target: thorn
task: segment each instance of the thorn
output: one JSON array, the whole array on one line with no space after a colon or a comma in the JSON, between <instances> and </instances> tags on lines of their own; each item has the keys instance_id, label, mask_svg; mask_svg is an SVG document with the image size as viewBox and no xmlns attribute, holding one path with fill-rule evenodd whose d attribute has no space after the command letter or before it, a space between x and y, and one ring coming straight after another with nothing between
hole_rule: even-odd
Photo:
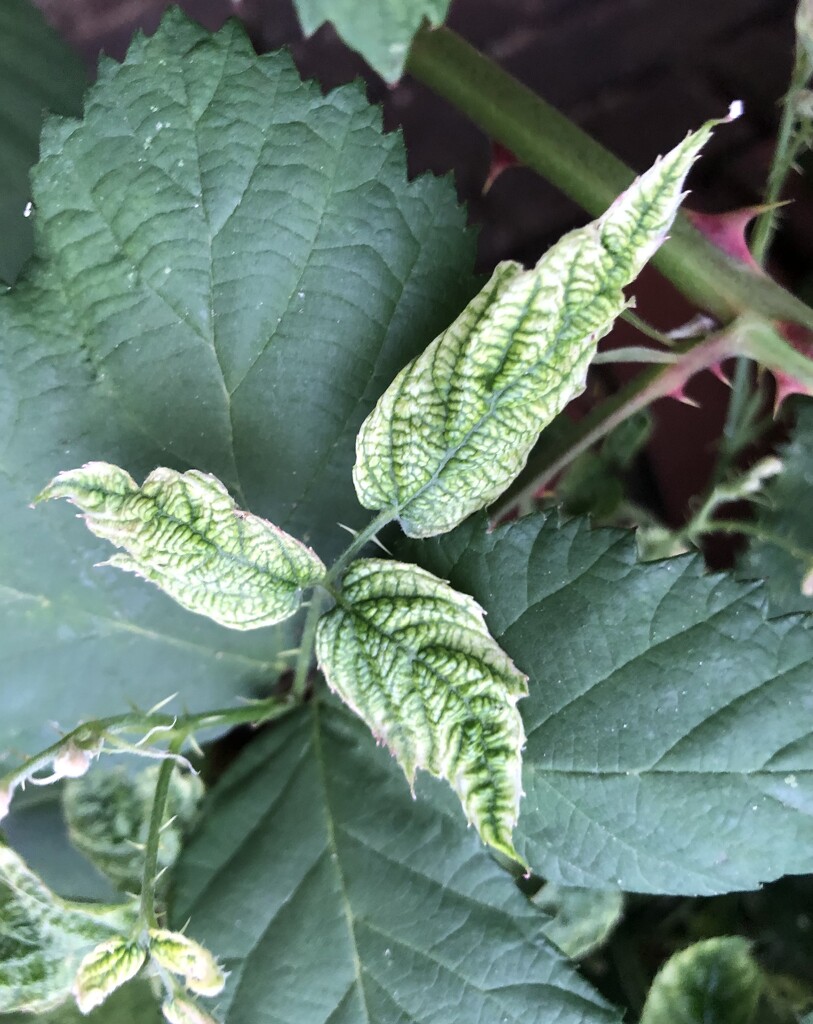
<instances>
[{"instance_id":1,"label":"thorn","mask_svg":"<svg viewBox=\"0 0 813 1024\"><path fill-rule=\"evenodd\" d=\"M358 536L359 531L343 523L337 522L337 526L349 533L354 537Z\"/></svg>"},{"instance_id":2,"label":"thorn","mask_svg":"<svg viewBox=\"0 0 813 1024\"><path fill-rule=\"evenodd\" d=\"M689 397L683 389L683 385L681 385L664 397L673 399L692 408L699 409L700 405L697 401Z\"/></svg>"},{"instance_id":3,"label":"thorn","mask_svg":"<svg viewBox=\"0 0 813 1024\"><path fill-rule=\"evenodd\" d=\"M512 151L498 142L491 142L491 157L489 169L482 188L482 196L486 195L503 172L512 167L519 166L520 162Z\"/></svg>"},{"instance_id":4,"label":"thorn","mask_svg":"<svg viewBox=\"0 0 813 1024\"><path fill-rule=\"evenodd\" d=\"M166 829L171 827L178 819L178 815L176 814L171 817L165 822L161 825L159 831L162 832Z\"/></svg>"},{"instance_id":5,"label":"thorn","mask_svg":"<svg viewBox=\"0 0 813 1024\"><path fill-rule=\"evenodd\" d=\"M155 714L174 700L179 694L175 692L157 703L146 713L148 717Z\"/></svg>"}]
</instances>

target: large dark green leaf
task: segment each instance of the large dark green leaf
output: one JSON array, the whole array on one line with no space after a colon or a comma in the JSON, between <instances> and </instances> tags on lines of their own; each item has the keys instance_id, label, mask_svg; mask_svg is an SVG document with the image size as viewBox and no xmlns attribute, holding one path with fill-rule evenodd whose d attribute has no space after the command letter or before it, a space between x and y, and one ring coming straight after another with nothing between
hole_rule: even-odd
<instances>
[{"instance_id":1,"label":"large dark green leaf","mask_svg":"<svg viewBox=\"0 0 813 1024\"><path fill-rule=\"evenodd\" d=\"M213 472L241 504L310 543L328 560L348 542L338 523L359 526L368 518L355 499L351 477L356 430L393 374L447 323L471 294L472 242L450 183L427 177L407 185L402 139L381 133L380 117L354 85L323 96L314 84L303 84L286 54L257 58L236 22L213 37L172 11L152 39L137 39L122 67L107 61L87 99L83 122L52 120L44 133L42 162L34 173L40 257L20 286L0 299L0 681L3 703L0 751L41 746L54 737L46 718L70 727L76 720L125 710L132 699L145 706L180 690L180 703L194 711L255 693L277 676L280 651L294 644L283 628L241 637L184 611L143 583L92 565L110 553L63 508L28 509L32 497L57 471L91 460L113 461L141 479L157 465Z\"/></svg>"},{"instance_id":2,"label":"large dark green leaf","mask_svg":"<svg viewBox=\"0 0 813 1024\"><path fill-rule=\"evenodd\" d=\"M12 282L31 252L33 245L33 219L24 215L31 196L28 172L37 159L43 111L74 115L78 112L86 81L79 59L62 43L30 0L4 0L0 7L0 166L0 281Z\"/></svg>"},{"instance_id":3,"label":"large dark green leaf","mask_svg":"<svg viewBox=\"0 0 813 1024\"><path fill-rule=\"evenodd\" d=\"M305 34L311 34L326 21L331 21L346 43L361 54L374 69L388 81L396 81L401 77L412 38L425 18L435 26L443 22L451 0L378 0L374 3L357 0L294 0Z\"/></svg>"},{"instance_id":4,"label":"large dark green leaf","mask_svg":"<svg viewBox=\"0 0 813 1024\"><path fill-rule=\"evenodd\" d=\"M783 471L765 487L766 499L760 506L756 526L763 536L753 540L739 568L743 575L765 579L770 596L771 613L777 615L802 611L813 612L813 596L802 591L804 578L813 572L813 448L813 401L797 400L798 417L791 440L779 453L784 465Z\"/></svg>"},{"instance_id":5,"label":"large dark green leaf","mask_svg":"<svg viewBox=\"0 0 813 1024\"><path fill-rule=\"evenodd\" d=\"M515 836L518 849L543 876L563 884L657 892L706 893L752 888L783 874L809 872L813 864L813 636L804 618L767 619L766 597L760 585L705 573L701 558L689 556L657 563L637 564L632 536L619 531L591 530L583 519L565 523L540 514L488 533L482 519L474 519L443 539L410 545L423 564L484 605L492 634L530 679L530 696L520 705L527 731L523 800Z\"/></svg>"},{"instance_id":6,"label":"large dark green leaf","mask_svg":"<svg viewBox=\"0 0 813 1024\"><path fill-rule=\"evenodd\" d=\"M316 702L251 744L213 792L201 829L177 865L174 917L179 924L191 917L189 933L212 949L232 972L223 1005L227 1024L444 1024L470 1022L590 1024L615 1020L614 1014L543 937L544 916L525 900L465 826L459 807L443 786L423 777L414 802L399 767L346 709Z\"/></svg>"}]
</instances>

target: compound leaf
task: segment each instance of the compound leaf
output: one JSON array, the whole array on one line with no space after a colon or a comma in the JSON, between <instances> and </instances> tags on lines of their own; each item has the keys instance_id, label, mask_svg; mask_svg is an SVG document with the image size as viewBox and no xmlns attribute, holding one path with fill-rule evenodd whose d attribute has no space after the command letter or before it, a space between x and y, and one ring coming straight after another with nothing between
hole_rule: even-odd
<instances>
[{"instance_id":1,"label":"compound leaf","mask_svg":"<svg viewBox=\"0 0 813 1024\"><path fill-rule=\"evenodd\" d=\"M38 750L52 741L51 719L67 730L79 721L154 704L181 689L174 708L193 712L264 694L290 662L279 654L296 646L298 622L239 635L191 613L129 575L90 568L106 557L106 545L85 531L66 507L31 513L32 498L61 470L96 460L122 465L140 481L157 466L215 474L244 507L311 545L327 560L347 545L338 523L360 528L369 517L356 501L351 476L357 428L393 375L455 315L472 293L473 242L450 182L427 176L408 184L401 137L382 134L380 114L354 85L323 96L315 83L302 83L288 54L258 57L236 21L212 37L173 9L152 38L136 38L123 65L105 61L79 121L50 120L34 182L39 257L23 280L0 299L0 642L3 654L0 754Z\"/></svg>"},{"instance_id":2,"label":"compound leaf","mask_svg":"<svg viewBox=\"0 0 813 1024\"><path fill-rule=\"evenodd\" d=\"M590 529L585 519L559 523L555 515L536 515L488 533L483 519L472 520L446 538L407 546L420 562L484 605L493 636L529 677L529 696L521 705L528 741L524 755L523 804L515 839L519 851L544 878L566 885L662 893L704 894L754 888L781 875L810 872L813 861L813 738L810 683L813 637L807 617L768 618L763 587L705 573L701 557L687 556L654 563L638 564L631 533Z\"/></svg>"},{"instance_id":3,"label":"compound leaf","mask_svg":"<svg viewBox=\"0 0 813 1024\"><path fill-rule=\"evenodd\" d=\"M31 0L4 0L0 7L0 189L0 279L12 283L33 249L33 222L29 173L37 158L43 111L73 115L79 112L81 98L87 83L80 60L47 24L41 12Z\"/></svg>"},{"instance_id":4,"label":"compound leaf","mask_svg":"<svg viewBox=\"0 0 813 1024\"><path fill-rule=\"evenodd\" d=\"M75 470L61 472L40 494L38 500L66 498L83 511L85 523L93 533L125 549L126 554L113 556L107 563L152 580L182 606L233 629L252 629L274 624L295 614L300 607L303 588L312 586L324 577L325 568L313 551L267 521L238 509L224 486L215 477L192 470L182 474L167 468L154 469L141 487L121 468L97 461Z\"/></svg>"},{"instance_id":5,"label":"compound leaf","mask_svg":"<svg viewBox=\"0 0 813 1024\"><path fill-rule=\"evenodd\" d=\"M6 846L0 845L0 1012L44 1013L68 999L82 958L100 943L133 929L136 918L135 908L129 905L108 906L67 902L60 899L31 871L17 854Z\"/></svg>"},{"instance_id":6,"label":"compound leaf","mask_svg":"<svg viewBox=\"0 0 813 1024\"><path fill-rule=\"evenodd\" d=\"M751 955L748 942L741 937L720 937L699 942L672 956L655 977L641 1016L641 1024L749 1024L754 1018L762 989L761 971Z\"/></svg>"},{"instance_id":7,"label":"compound leaf","mask_svg":"<svg viewBox=\"0 0 813 1024\"><path fill-rule=\"evenodd\" d=\"M526 679L488 634L481 608L470 598L456 592L443 581L413 565L377 559L355 561L344 576L339 604L319 622L316 646L318 661L330 687L366 722L377 739L392 749L412 786L417 767L448 780L460 798L468 818L486 842L517 860L510 835L517 819L520 799L521 751L525 738L516 702L527 693Z\"/></svg>"},{"instance_id":8,"label":"compound leaf","mask_svg":"<svg viewBox=\"0 0 813 1024\"><path fill-rule=\"evenodd\" d=\"M443 23L451 0L383 0L374 4L363 3L359 0L294 0L304 32L309 36L326 21L331 21L346 43L361 54L374 70L389 82L395 82L401 77L412 38L426 18L432 26Z\"/></svg>"},{"instance_id":9,"label":"compound leaf","mask_svg":"<svg viewBox=\"0 0 813 1024\"><path fill-rule=\"evenodd\" d=\"M489 282L452 324L395 378L359 431L354 479L360 502L369 509L390 511L410 537L426 537L445 532L498 497L523 467L541 431L584 386L586 372L598 345L626 304L622 289L634 279L665 237L682 199L684 179L716 122L709 122L641 176L600 219L565 236L528 272L512 261L500 264Z\"/></svg>"},{"instance_id":10,"label":"compound leaf","mask_svg":"<svg viewBox=\"0 0 813 1024\"><path fill-rule=\"evenodd\" d=\"M444 1024L480 1021L531 1024L541 1020L567 1024L607 1024L619 1018L544 938L543 916L518 891L465 824L449 788L423 776L418 782L418 801L413 800L392 757L374 745L365 727L338 703L319 699L255 739L214 788L197 834L185 849L177 868L171 924L177 928L189 921L188 933L212 951L232 973L217 1006L227 1024Z\"/></svg>"}]
</instances>

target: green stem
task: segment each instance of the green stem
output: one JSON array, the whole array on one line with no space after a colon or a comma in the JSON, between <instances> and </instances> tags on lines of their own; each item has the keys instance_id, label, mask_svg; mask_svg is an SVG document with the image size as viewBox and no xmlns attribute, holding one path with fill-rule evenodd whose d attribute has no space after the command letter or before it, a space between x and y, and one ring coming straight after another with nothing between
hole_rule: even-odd
<instances>
[{"instance_id":1,"label":"green stem","mask_svg":"<svg viewBox=\"0 0 813 1024\"><path fill-rule=\"evenodd\" d=\"M332 592L333 585L337 582L347 566L378 533L395 518L390 510L381 512L360 531L349 546L339 557L326 575L323 585L328 591Z\"/></svg>"},{"instance_id":2,"label":"green stem","mask_svg":"<svg viewBox=\"0 0 813 1024\"><path fill-rule=\"evenodd\" d=\"M145 854L140 901L140 923L146 928L154 928L158 926L156 907L156 896L158 876L158 862L161 830L164 822L171 778L176 765L174 757L170 756L162 762L159 772L154 795L145 850ZM179 736L174 739L170 745L168 752L172 755L178 754L183 744L183 738Z\"/></svg>"},{"instance_id":3,"label":"green stem","mask_svg":"<svg viewBox=\"0 0 813 1024\"><path fill-rule=\"evenodd\" d=\"M733 520L712 520L704 524L701 530L696 528L692 530L692 540L702 535L715 533L738 534L746 535L778 547L794 557L804 562L813 561L813 553L800 548L778 535L763 529L753 522L731 519Z\"/></svg>"},{"instance_id":4,"label":"green stem","mask_svg":"<svg viewBox=\"0 0 813 1024\"><path fill-rule=\"evenodd\" d=\"M264 700L256 701L241 707L220 709L180 716L168 714L148 714L130 713L98 720L80 725L0 779L0 790L13 789L34 774L50 767L55 757L71 746L87 750L91 753L95 753L106 736L146 734L158 729L164 739L184 738L194 732L217 726L232 726L242 724L260 724L282 716L295 708L297 704L288 697L275 696Z\"/></svg>"},{"instance_id":5,"label":"green stem","mask_svg":"<svg viewBox=\"0 0 813 1024\"><path fill-rule=\"evenodd\" d=\"M807 61L797 52L788 92L784 98L777 143L767 181L764 196L766 207L755 223L751 243L752 253L756 262L763 266L776 229L777 207L787 177L799 150L798 121L795 100L797 94L806 84L809 70Z\"/></svg>"},{"instance_id":6,"label":"green stem","mask_svg":"<svg viewBox=\"0 0 813 1024\"><path fill-rule=\"evenodd\" d=\"M652 325L638 316L629 309L625 309L621 314L621 318L631 325L642 334L647 337L670 349L675 345L675 339L653 327Z\"/></svg>"},{"instance_id":7,"label":"green stem","mask_svg":"<svg viewBox=\"0 0 813 1024\"><path fill-rule=\"evenodd\" d=\"M312 594L303 629L299 652L296 663L294 678L291 690L291 697L299 702L304 698L307 687L308 676L313 659L316 631L323 609L323 594L315 589Z\"/></svg>"},{"instance_id":8,"label":"green stem","mask_svg":"<svg viewBox=\"0 0 813 1024\"><path fill-rule=\"evenodd\" d=\"M507 146L520 160L546 178L594 216L601 214L633 180L633 172L564 116L449 29L423 30L416 37L406 66L413 75L457 107L490 136ZM751 309L768 317L796 321L813 328L813 310L774 282L733 261L709 242L681 215L674 225L671 237L654 258L654 263L686 296L724 323Z\"/></svg>"}]
</instances>

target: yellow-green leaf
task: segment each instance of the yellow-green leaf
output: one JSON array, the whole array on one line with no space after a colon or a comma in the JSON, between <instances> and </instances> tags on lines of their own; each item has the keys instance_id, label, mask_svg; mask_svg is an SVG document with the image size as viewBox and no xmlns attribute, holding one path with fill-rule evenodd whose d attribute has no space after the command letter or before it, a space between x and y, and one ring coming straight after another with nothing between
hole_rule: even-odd
<instances>
[{"instance_id":1,"label":"yellow-green leaf","mask_svg":"<svg viewBox=\"0 0 813 1024\"><path fill-rule=\"evenodd\" d=\"M37 500L64 497L82 509L87 527L96 535L113 542L127 552L113 556L107 564L136 573L153 582L185 608L206 615L222 625L244 630L275 624L295 614L301 603L302 589L318 582L324 575L324 566L312 550L264 519L238 509L223 484L213 476L196 471L181 473L163 467L153 471L140 488L124 470L106 463L93 462L80 469L60 473L43 491Z\"/></svg>"},{"instance_id":2,"label":"yellow-green leaf","mask_svg":"<svg viewBox=\"0 0 813 1024\"><path fill-rule=\"evenodd\" d=\"M433 575L412 565L376 559L354 561L345 575L339 604L319 622L316 653L329 685L366 722L378 740L391 748L411 783L418 767L448 780L460 798L469 820L488 844L519 861L510 837L517 819L521 789L521 751L526 735L515 703L527 693L526 679L489 635L480 606Z\"/></svg>"},{"instance_id":3,"label":"yellow-green leaf","mask_svg":"<svg viewBox=\"0 0 813 1024\"><path fill-rule=\"evenodd\" d=\"M85 956L81 963L72 990L78 1007L85 1015L104 1002L110 994L135 976L144 964L146 957L145 949L126 939L119 937L102 943Z\"/></svg>"},{"instance_id":4,"label":"yellow-green leaf","mask_svg":"<svg viewBox=\"0 0 813 1024\"><path fill-rule=\"evenodd\" d=\"M426 537L445 532L498 497L521 470L542 429L583 389L586 372L599 342L627 304L622 289L633 280L664 239L681 202L685 177L716 122L708 122L636 180L600 219L563 237L530 271L513 262L500 263L489 282L449 328L401 371L363 424L358 435L354 480L360 503L369 509L390 511L410 537Z\"/></svg>"},{"instance_id":5,"label":"yellow-green leaf","mask_svg":"<svg viewBox=\"0 0 813 1024\"><path fill-rule=\"evenodd\" d=\"M221 992L225 983L225 976L210 951L198 943L186 937L183 933L154 928L149 931L151 957L166 970L183 976L187 988L199 995L214 996Z\"/></svg>"}]
</instances>

